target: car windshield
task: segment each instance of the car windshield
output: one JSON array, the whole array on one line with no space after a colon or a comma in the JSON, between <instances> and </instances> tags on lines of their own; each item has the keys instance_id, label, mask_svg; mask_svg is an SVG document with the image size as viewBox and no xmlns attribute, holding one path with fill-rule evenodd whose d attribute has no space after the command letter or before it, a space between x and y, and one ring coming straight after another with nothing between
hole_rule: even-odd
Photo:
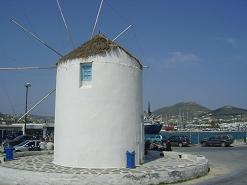
<instances>
[{"instance_id":1,"label":"car windshield","mask_svg":"<svg viewBox=\"0 0 247 185\"><path fill-rule=\"evenodd\" d=\"M26 144L27 142L28 144L28 141L24 141L19 144L15 146L22 146Z\"/></svg>"},{"instance_id":2,"label":"car windshield","mask_svg":"<svg viewBox=\"0 0 247 185\"><path fill-rule=\"evenodd\" d=\"M229 139L229 136L225 135L223 135L222 138L225 139Z\"/></svg>"},{"instance_id":3,"label":"car windshield","mask_svg":"<svg viewBox=\"0 0 247 185\"><path fill-rule=\"evenodd\" d=\"M5 141L10 142L17 141L21 139L22 139L23 136L21 135L22 136L18 136L13 139L8 139Z\"/></svg>"},{"instance_id":4,"label":"car windshield","mask_svg":"<svg viewBox=\"0 0 247 185\"><path fill-rule=\"evenodd\" d=\"M215 136L213 136L208 139L210 140L214 140L215 138Z\"/></svg>"},{"instance_id":5,"label":"car windshield","mask_svg":"<svg viewBox=\"0 0 247 185\"><path fill-rule=\"evenodd\" d=\"M231 135L226 135L230 138L228 139L233 139L235 138Z\"/></svg>"}]
</instances>

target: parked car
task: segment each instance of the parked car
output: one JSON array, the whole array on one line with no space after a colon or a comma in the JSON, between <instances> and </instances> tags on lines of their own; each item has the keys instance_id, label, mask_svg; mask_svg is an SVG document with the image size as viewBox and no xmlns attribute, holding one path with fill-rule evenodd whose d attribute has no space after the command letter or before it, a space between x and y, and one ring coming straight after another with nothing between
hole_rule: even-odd
<instances>
[{"instance_id":1,"label":"parked car","mask_svg":"<svg viewBox=\"0 0 247 185\"><path fill-rule=\"evenodd\" d=\"M168 140L172 146L178 146L180 147L185 146L189 146L191 144L190 140L187 136L179 135L175 135L171 136Z\"/></svg>"},{"instance_id":2,"label":"parked car","mask_svg":"<svg viewBox=\"0 0 247 185\"><path fill-rule=\"evenodd\" d=\"M2 147L4 148L8 146L12 147L21 143L27 140L33 139L33 136L25 135L21 135L19 136L18 136L15 138L11 140L7 139L2 143Z\"/></svg>"},{"instance_id":3,"label":"parked car","mask_svg":"<svg viewBox=\"0 0 247 185\"><path fill-rule=\"evenodd\" d=\"M31 151L36 151L40 150L39 143L40 145L40 140L27 140L23 142L17 145L16 145L13 147L15 152Z\"/></svg>"},{"instance_id":4,"label":"parked car","mask_svg":"<svg viewBox=\"0 0 247 185\"><path fill-rule=\"evenodd\" d=\"M160 135L145 134L145 141L150 141L152 143L162 143L163 139L164 138Z\"/></svg>"},{"instance_id":5,"label":"parked car","mask_svg":"<svg viewBox=\"0 0 247 185\"><path fill-rule=\"evenodd\" d=\"M230 146L234 141L234 140L232 136L228 134L224 135L222 135L212 136L208 138L205 138L200 142L202 146L223 146L221 147Z\"/></svg>"},{"instance_id":6,"label":"parked car","mask_svg":"<svg viewBox=\"0 0 247 185\"><path fill-rule=\"evenodd\" d=\"M167 139L165 134L161 133L162 139L162 144L167 142Z\"/></svg>"}]
</instances>

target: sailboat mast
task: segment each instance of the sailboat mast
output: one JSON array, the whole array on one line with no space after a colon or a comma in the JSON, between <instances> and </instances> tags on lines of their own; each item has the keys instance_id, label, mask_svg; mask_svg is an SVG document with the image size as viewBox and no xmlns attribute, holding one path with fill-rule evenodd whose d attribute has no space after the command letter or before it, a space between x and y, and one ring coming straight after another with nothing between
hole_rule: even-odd
<instances>
[{"instance_id":1,"label":"sailboat mast","mask_svg":"<svg viewBox=\"0 0 247 185\"><path fill-rule=\"evenodd\" d=\"M151 112L150 103L148 100L148 116L151 116Z\"/></svg>"}]
</instances>

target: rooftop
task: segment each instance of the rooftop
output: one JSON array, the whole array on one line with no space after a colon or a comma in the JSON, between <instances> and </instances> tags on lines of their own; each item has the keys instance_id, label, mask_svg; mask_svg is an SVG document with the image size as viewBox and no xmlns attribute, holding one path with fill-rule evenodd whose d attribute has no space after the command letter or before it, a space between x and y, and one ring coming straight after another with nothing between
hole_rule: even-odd
<instances>
[{"instance_id":1,"label":"rooftop","mask_svg":"<svg viewBox=\"0 0 247 185\"><path fill-rule=\"evenodd\" d=\"M72 51L67 54L61 58L58 62L70 60L80 58L86 58L95 55L101 54L105 54L110 51L118 48L122 49L126 54L135 59L138 64L139 64L141 69L142 69L142 66L138 59L136 58L132 55L126 50L114 42L106 38L105 36L101 35L96 35L91 39Z\"/></svg>"}]
</instances>

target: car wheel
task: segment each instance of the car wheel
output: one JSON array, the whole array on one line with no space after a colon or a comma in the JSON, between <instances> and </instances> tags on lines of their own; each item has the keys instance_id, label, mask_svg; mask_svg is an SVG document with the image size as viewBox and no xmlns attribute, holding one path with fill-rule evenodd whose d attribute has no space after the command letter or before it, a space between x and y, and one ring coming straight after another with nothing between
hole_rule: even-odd
<instances>
[{"instance_id":1,"label":"car wheel","mask_svg":"<svg viewBox=\"0 0 247 185\"><path fill-rule=\"evenodd\" d=\"M183 146L182 143L178 143L180 144L177 146L182 147Z\"/></svg>"},{"instance_id":2,"label":"car wheel","mask_svg":"<svg viewBox=\"0 0 247 185\"><path fill-rule=\"evenodd\" d=\"M162 144L165 148L166 146L166 142L164 141L163 140Z\"/></svg>"},{"instance_id":3,"label":"car wheel","mask_svg":"<svg viewBox=\"0 0 247 185\"><path fill-rule=\"evenodd\" d=\"M221 144L221 147L225 147L226 145L225 141L224 143L223 141Z\"/></svg>"},{"instance_id":4,"label":"car wheel","mask_svg":"<svg viewBox=\"0 0 247 185\"><path fill-rule=\"evenodd\" d=\"M204 148L206 146L206 142L203 142L202 145Z\"/></svg>"}]
</instances>

